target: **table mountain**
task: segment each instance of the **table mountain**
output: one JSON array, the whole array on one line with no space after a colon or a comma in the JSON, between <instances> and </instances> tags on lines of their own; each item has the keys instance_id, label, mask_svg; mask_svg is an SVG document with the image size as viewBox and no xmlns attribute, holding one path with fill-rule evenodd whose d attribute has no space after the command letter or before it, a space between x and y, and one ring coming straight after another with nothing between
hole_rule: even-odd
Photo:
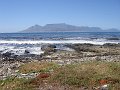
<instances>
[{"instance_id":1,"label":"table mountain","mask_svg":"<svg viewBox=\"0 0 120 90\"><path fill-rule=\"evenodd\" d=\"M45 26L35 25L28 28L22 31L19 32L22 33L31 33L46 32L120 32L118 29L113 29L115 28L104 30L98 27L94 27L80 26L69 25L64 23L59 23L57 24L46 24Z\"/></svg>"}]
</instances>

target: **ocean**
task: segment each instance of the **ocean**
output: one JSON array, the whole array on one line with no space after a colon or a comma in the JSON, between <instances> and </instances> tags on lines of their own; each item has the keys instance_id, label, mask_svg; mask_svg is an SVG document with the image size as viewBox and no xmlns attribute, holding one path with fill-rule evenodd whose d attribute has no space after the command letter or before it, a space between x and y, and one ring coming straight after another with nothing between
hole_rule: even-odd
<instances>
[{"instance_id":1,"label":"ocean","mask_svg":"<svg viewBox=\"0 0 120 90\"><path fill-rule=\"evenodd\" d=\"M41 45L46 44L54 44L58 45L69 44L84 43L88 43L102 45L106 43L120 43L120 32L47 32L43 33L0 33L0 51L1 53L10 52L14 53L18 55L19 55L23 54L25 50L29 50L31 53L32 54L40 54L44 52L41 49Z\"/></svg>"}]
</instances>

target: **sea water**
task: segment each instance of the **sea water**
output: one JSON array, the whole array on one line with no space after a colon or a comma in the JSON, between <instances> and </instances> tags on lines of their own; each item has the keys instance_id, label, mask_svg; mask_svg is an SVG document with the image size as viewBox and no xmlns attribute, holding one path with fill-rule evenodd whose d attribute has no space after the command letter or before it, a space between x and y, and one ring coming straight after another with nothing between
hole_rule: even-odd
<instances>
[{"instance_id":1,"label":"sea water","mask_svg":"<svg viewBox=\"0 0 120 90\"><path fill-rule=\"evenodd\" d=\"M65 44L69 44L84 43L88 43L102 45L106 43L120 43L120 32L43 32L41 33L0 33L0 51L1 53L10 52L21 55L22 54L23 54L25 50L29 50L31 54L40 54L44 52L42 51L41 50L41 46L45 44L58 44L60 45Z\"/></svg>"}]
</instances>

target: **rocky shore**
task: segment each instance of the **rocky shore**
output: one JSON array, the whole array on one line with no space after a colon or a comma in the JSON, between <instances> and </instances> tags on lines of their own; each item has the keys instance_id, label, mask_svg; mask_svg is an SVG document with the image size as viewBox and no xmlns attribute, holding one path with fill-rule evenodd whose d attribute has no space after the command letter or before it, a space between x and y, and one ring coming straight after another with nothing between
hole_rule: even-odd
<instances>
[{"instance_id":1,"label":"rocky shore","mask_svg":"<svg viewBox=\"0 0 120 90\"><path fill-rule=\"evenodd\" d=\"M37 61L41 62L45 61L50 62L54 62L60 65L75 63L78 63L86 61L94 61L92 60L101 61L106 61L111 62L109 61L119 62L120 60L120 44L113 44L107 43L103 45L84 44L72 44L62 45L65 47L70 48L66 50L59 49L55 46L57 45L43 45L41 48L41 49L44 53L40 55L38 55L30 54L26 49L24 55L14 55L13 53L7 52L0 55L0 79L2 80L10 76L15 76L21 78L25 77L28 78L33 78L37 75L36 73L26 74L19 73L19 72L18 68L25 63L27 63L33 61Z\"/></svg>"},{"instance_id":2,"label":"rocky shore","mask_svg":"<svg viewBox=\"0 0 120 90\"><path fill-rule=\"evenodd\" d=\"M5 80L10 77L22 78L29 79L35 78L42 73L40 72L35 72L33 71L28 73L24 73L20 71L21 66L26 65L24 64L34 63L49 62L53 62L60 66L68 65L76 63L80 63L88 61L99 61L116 62L120 62L120 44L113 44L107 43L103 45L98 45L88 44L84 43L86 44L64 44L63 43L62 48L58 48L59 45L49 45L51 44L43 45L41 48L41 50L45 53L39 54L41 55L30 54L29 50L25 50L24 55L16 55L12 53L9 52L3 53L0 54L0 80ZM50 69L49 72L52 72L53 70L54 69ZM26 68L30 68L29 66ZM39 65L36 66L39 67Z\"/></svg>"}]
</instances>

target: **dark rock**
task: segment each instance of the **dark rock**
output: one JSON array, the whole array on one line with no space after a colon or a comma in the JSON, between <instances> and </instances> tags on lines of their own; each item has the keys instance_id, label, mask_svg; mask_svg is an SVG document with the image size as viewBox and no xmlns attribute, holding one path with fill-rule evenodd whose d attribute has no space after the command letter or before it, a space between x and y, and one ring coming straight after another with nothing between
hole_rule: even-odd
<instances>
[{"instance_id":1,"label":"dark rock","mask_svg":"<svg viewBox=\"0 0 120 90\"><path fill-rule=\"evenodd\" d=\"M120 40L119 38L107 38L107 40Z\"/></svg>"},{"instance_id":2,"label":"dark rock","mask_svg":"<svg viewBox=\"0 0 120 90\"><path fill-rule=\"evenodd\" d=\"M113 46L120 46L120 44L110 43L106 43L102 46L108 46L106 47Z\"/></svg>"},{"instance_id":3,"label":"dark rock","mask_svg":"<svg viewBox=\"0 0 120 90\"><path fill-rule=\"evenodd\" d=\"M85 43L81 45L90 46L94 46L94 44L89 43Z\"/></svg>"},{"instance_id":4,"label":"dark rock","mask_svg":"<svg viewBox=\"0 0 120 90\"><path fill-rule=\"evenodd\" d=\"M91 52L95 52L95 50L93 50L90 48L94 46L95 45L91 44L87 43L89 44L85 43L83 44L75 44L69 45L71 44L67 45L66 46L70 48L71 48L80 53L82 51L86 52L90 51Z\"/></svg>"},{"instance_id":5,"label":"dark rock","mask_svg":"<svg viewBox=\"0 0 120 90\"><path fill-rule=\"evenodd\" d=\"M41 48L41 50L45 52L45 53L49 53L57 51L56 50L56 46L54 45L43 45Z\"/></svg>"},{"instance_id":6,"label":"dark rock","mask_svg":"<svg viewBox=\"0 0 120 90\"><path fill-rule=\"evenodd\" d=\"M56 48L56 46L54 45L49 45L51 44L47 45L44 45L41 47L41 51L42 49L43 51L47 49L48 48Z\"/></svg>"},{"instance_id":7,"label":"dark rock","mask_svg":"<svg viewBox=\"0 0 120 90\"><path fill-rule=\"evenodd\" d=\"M13 58L11 58L14 54L15 53L7 52L5 53L3 53L2 56L2 60L9 60Z\"/></svg>"},{"instance_id":8,"label":"dark rock","mask_svg":"<svg viewBox=\"0 0 120 90\"><path fill-rule=\"evenodd\" d=\"M30 53L29 50L25 50L24 54L29 54Z\"/></svg>"},{"instance_id":9,"label":"dark rock","mask_svg":"<svg viewBox=\"0 0 120 90\"><path fill-rule=\"evenodd\" d=\"M2 56L7 57L9 57L13 54L9 52L7 52L2 54L4 55Z\"/></svg>"}]
</instances>

